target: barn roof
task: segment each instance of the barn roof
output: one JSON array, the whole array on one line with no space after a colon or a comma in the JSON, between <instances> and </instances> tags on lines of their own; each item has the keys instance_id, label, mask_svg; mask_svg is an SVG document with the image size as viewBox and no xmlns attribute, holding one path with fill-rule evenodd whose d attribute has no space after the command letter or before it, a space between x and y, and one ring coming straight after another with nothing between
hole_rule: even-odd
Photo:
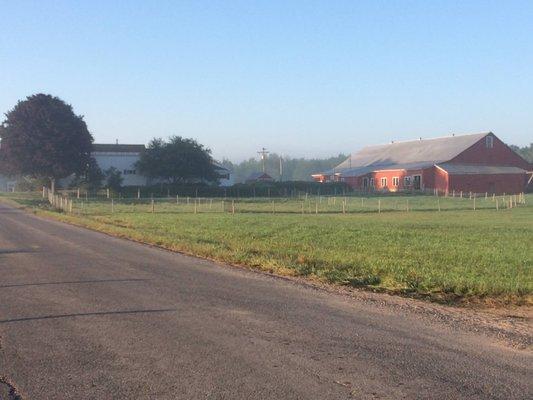
<instances>
[{"instance_id":1,"label":"barn roof","mask_svg":"<svg viewBox=\"0 0 533 400\"><path fill-rule=\"evenodd\" d=\"M141 144L93 144L93 152L103 152L126 153L139 153L145 150L145 145Z\"/></svg>"},{"instance_id":2,"label":"barn roof","mask_svg":"<svg viewBox=\"0 0 533 400\"><path fill-rule=\"evenodd\" d=\"M251 173L246 179L248 181L256 180L261 178L265 179L273 179L270 175L264 172L253 172L255 173Z\"/></svg>"},{"instance_id":3,"label":"barn roof","mask_svg":"<svg viewBox=\"0 0 533 400\"><path fill-rule=\"evenodd\" d=\"M517 167L501 166L473 165L467 165L453 164L443 163L436 166L444 170L451 175L493 174L524 174L528 171Z\"/></svg>"},{"instance_id":4,"label":"barn roof","mask_svg":"<svg viewBox=\"0 0 533 400\"><path fill-rule=\"evenodd\" d=\"M368 146L353 154L340 164L326 173L340 172L344 175L360 175L365 173L382 169L418 169L423 168L451 160L491 132L473 134L452 136L429 139L424 139L399 142L394 142L389 144Z\"/></svg>"}]
</instances>

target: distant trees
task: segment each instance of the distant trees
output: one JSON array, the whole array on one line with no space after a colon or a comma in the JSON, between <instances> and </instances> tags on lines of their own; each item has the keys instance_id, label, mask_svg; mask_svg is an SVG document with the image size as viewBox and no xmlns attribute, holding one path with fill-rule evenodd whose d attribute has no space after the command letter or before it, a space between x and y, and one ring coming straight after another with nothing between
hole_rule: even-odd
<instances>
[{"instance_id":1,"label":"distant trees","mask_svg":"<svg viewBox=\"0 0 533 400\"><path fill-rule=\"evenodd\" d=\"M82 116L77 116L73 111L72 107L57 97L45 94L35 94L18 103L14 108L6 113L6 119L0 126L0 167L4 173L12 175L22 175L37 178L47 178L54 190L56 180L67 177L72 174L83 174L91 161L90 155L92 146L93 138L89 132Z\"/></svg>"},{"instance_id":2,"label":"distant trees","mask_svg":"<svg viewBox=\"0 0 533 400\"><path fill-rule=\"evenodd\" d=\"M283 172L282 181L311 181L311 174L324 171L332 168L346 159L346 155L340 154L337 156L329 157L321 159L317 158L311 159L301 158L283 157ZM239 163L233 163L228 160L223 160L222 165L232 171L235 182L243 182L252 173L262 171L262 162L254 157ZM272 152L266 161L266 172L278 181L280 178L280 155Z\"/></svg>"},{"instance_id":3,"label":"distant trees","mask_svg":"<svg viewBox=\"0 0 533 400\"><path fill-rule=\"evenodd\" d=\"M521 147L514 145L509 146L526 160L531 163L533 163L533 143L529 143L531 144L528 146Z\"/></svg>"},{"instance_id":4,"label":"distant trees","mask_svg":"<svg viewBox=\"0 0 533 400\"><path fill-rule=\"evenodd\" d=\"M178 136L172 136L166 141L159 138L154 138L149 144L147 148L141 155L140 160L135 164L141 173L151 178L161 179L168 183L174 184L183 183L196 183L200 181L207 182L217 182L219 177L211 157L211 151L193 139L185 138Z\"/></svg>"}]
</instances>

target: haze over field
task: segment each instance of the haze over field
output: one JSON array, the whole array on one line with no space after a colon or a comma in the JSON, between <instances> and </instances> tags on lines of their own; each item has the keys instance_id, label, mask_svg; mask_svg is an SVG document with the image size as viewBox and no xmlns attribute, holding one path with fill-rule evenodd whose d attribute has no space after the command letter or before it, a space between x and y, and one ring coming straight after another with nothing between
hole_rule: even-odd
<instances>
[{"instance_id":1,"label":"haze over field","mask_svg":"<svg viewBox=\"0 0 533 400\"><path fill-rule=\"evenodd\" d=\"M508 143L524 146L531 142L533 121L530 106L533 102L533 3L529 1L495 2L360 2L346 1L324 2L297 1L243 2L130 2L122 4L103 2L27 2L6 2L2 7L4 18L0 27L0 111L5 112L27 96L39 92L55 94L74 105L76 113L83 115L97 142L146 143L153 137L176 135L194 138L213 149L213 156L239 162L254 156L260 147L295 157L327 157L356 150L363 145L465 132L492 131Z\"/></svg>"}]
</instances>

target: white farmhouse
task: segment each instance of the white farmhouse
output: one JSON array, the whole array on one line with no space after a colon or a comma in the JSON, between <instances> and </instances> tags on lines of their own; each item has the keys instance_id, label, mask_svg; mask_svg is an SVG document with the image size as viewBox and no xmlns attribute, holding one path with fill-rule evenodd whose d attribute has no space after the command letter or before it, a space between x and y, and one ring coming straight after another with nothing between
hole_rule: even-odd
<instances>
[{"instance_id":1,"label":"white farmhouse","mask_svg":"<svg viewBox=\"0 0 533 400\"><path fill-rule=\"evenodd\" d=\"M141 144L93 144L93 150L92 154L102 172L112 167L116 168L123 176L123 186L145 186L149 183L147 177L139 174L135 165L140 158L141 153L145 150L145 146Z\"/></svg>"},{"instance_id":2,"label":"white farmhouse","mask_svg":"<svg viewBox=\"0 0 533 400\"><path fill-rule=\"evenodd\" d=\"M100 169L104 171L112 167L116 168L122 174L123 180L122 186L145 186L155 182L147 177L140 174L136 167L136 164L145 148L144 144L120 144L93 144L93 150L92 155L95 159ZM228 186L232 184L232 179L230 171L214 161L215 167L219 173L221 186Z\"/></svg>"}]
</instances>

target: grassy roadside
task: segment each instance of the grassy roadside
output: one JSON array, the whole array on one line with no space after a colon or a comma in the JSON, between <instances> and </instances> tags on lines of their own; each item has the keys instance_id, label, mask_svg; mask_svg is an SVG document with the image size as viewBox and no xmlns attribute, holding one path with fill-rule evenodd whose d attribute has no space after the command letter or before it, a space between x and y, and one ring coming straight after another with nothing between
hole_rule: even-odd
<instances>
[{"instance_id":1,"label":"grassy roadside","mask_svg":"<svg viewBox=\"0 0 533 400\"><path fill-rule=\"evenodd\" d=\"M336 215L260 214L252 213L232 214L148 213L96 213L87 216L67 215L51 211L35 197L14 194L7 198L40 214L114 235L161 246L168 249L285 275L301 276L330 283L425 297L437 301L500 303L513 304L533 304L533 207L522 207L498 212L494 210L365 214Z\"/></svg>"}]
</instances>

